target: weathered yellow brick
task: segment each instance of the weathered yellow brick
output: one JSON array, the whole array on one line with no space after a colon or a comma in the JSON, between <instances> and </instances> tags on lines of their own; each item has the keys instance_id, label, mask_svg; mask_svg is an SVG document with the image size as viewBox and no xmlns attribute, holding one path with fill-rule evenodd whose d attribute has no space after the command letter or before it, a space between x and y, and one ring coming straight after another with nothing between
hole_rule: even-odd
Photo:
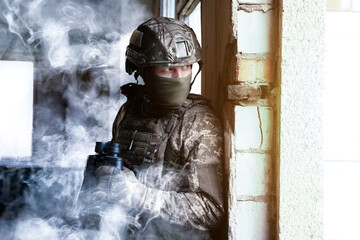
<instances>
[{"instance_id":1,"label":"weathered yellow brick","mask_svg":"<svg viewBox=\"0 0 360 240\"><path fill-rule=\"evenodd\" d=\"M238 82L273 82L274 78L275 66L275 61L273 60L255 60L243 59L239 58L238 61L238 69L237 76Z\"/></svg>"}]
</instances>

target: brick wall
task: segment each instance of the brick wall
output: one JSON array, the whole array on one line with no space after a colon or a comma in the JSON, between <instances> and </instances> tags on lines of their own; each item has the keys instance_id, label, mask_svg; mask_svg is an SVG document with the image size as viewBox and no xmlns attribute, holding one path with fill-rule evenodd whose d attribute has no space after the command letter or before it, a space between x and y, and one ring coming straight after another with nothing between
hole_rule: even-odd
<instances>
[{"instance_id":1,"label":"brick wall","mask_svg":"<svg viewBox=\"0 0 360 240\"><path fill-rule=\"evenodd\" d=\"M202 1L203 37L204 60L205 64L203 74L203 94L212 100L214 106L223 120L225 141L225 168L228 181L228 218L229 222L228 239L274 239L277 231L276 222L276 165L274 158L274 149L276 149L275 134L276 99L278 51L278 15L277 8L274 2L269 0L257 1L237 1L228 0L224 1Z\"/></svg>"},{"instance_id":2,"label":"brick wall","mask_svg":"<svg viewBox=\"0 0 360 240\"><path fill-rule=\"evenodd\" d=\"M323 42L323 16L326 0L307 1L273 0L214 0L202 2L202 32L205 67L203 73L203 94L212 100L214 107L223 120L225 141L225 165L227 184L229 239L321 239L322 215L320 210L322 205L321 128L321 105Z\"/></svg>"},{"instance_id":3,"label":"brick wall","mask_svg":"<svg viewBox=\"0 0 360 240\"><path fill-rule=\"evenodd\" d=\"M273 151L274 147L274 113L276 105L271 90L276 86L277 38L277 25L278 21L276 7L273 1L267 0L258 1L254 0L238 0L236 9L237 47L237 65L236 78L228 88L228 104L233 104L235 113L234 130L234 149L235 161L231 171L235 171L234 182L236 203L233 210L235 221L234 232L237 239L275 239L276 225L275 177L276 175ZM237 97L230 93L236 88Z\"/></svg>"}]
</instances>

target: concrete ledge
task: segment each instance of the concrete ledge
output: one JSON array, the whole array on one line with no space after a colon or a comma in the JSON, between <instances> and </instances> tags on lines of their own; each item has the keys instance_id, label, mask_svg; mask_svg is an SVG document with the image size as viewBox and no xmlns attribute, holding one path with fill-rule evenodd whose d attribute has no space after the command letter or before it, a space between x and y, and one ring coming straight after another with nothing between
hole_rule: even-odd
<instances>
[{"instance_id":1,"label":"concrete ledge","mask_svg":"<svg viewBox=\"0 0 360 240\"><path fill-rule=\"evenodd\" d=\"M261 87L258 85L229 85L228 88L228 99L231 100L245 100L252 101L257 100L261 98L262 92Z\"/></svg>"}]
</instances>

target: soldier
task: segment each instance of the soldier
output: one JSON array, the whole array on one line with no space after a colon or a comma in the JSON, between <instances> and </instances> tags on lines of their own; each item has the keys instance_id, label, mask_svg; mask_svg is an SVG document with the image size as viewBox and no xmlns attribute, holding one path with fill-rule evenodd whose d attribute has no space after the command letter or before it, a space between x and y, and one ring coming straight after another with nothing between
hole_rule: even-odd
<instances>
[{"instance_id":1,"label":"soldier","mask_svg":"<svg viewBox=\"0 0 360 240\"><path fill-rule=\"evenodd\" d=\"M221 124L211 107L209 101L199 95L189 94L192 85L191 76L192 64L198 63L201 70L201 48L192 29L180 21L171 18L155 17L141 24L133 33L126 51L126 71L137 79L140 74L146 85L128 84L121 88L123 94L127 97L127 101L120 109L114 122L112 142L120 143L122 156L125 160L124 172L113 167L103 166L95 170L100 178L99 189L107 193L107 200L123 206L130 211L141 226L131 230L125 239L219 239L224 217L222 175L222 133Z\"/></svg>"}]
</instances>

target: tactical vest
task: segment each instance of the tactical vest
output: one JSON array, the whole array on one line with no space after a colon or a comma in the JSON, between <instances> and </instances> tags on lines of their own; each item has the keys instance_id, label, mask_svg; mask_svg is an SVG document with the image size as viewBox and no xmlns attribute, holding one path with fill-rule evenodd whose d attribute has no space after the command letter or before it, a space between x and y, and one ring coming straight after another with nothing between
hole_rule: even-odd
<instances>
[{"instance_id":1,"label":"tactical vest","mask_svg":"<svg viewBox=\"0 0 360 240\"><path fill-rule=\"evenodd\" d=\"M169 163L174 163L179 161L180 156L171 146L168 141L175 129L182 120L186 111L199 104L204 104L209 105L209 101L199 95L190 94L185 102L179 109L161 113L154 113L146 114L144 109L146 102L143 91L143 87L138 85L132 86L125 85L126 92L122 86L122 92L128 99L124 106L125 113L120 120L118 116L114 123L113 142L120 143L121 155L125 160L125 166L160 163L164 162L164 158Z\"/></svg>"}]
</instances>

